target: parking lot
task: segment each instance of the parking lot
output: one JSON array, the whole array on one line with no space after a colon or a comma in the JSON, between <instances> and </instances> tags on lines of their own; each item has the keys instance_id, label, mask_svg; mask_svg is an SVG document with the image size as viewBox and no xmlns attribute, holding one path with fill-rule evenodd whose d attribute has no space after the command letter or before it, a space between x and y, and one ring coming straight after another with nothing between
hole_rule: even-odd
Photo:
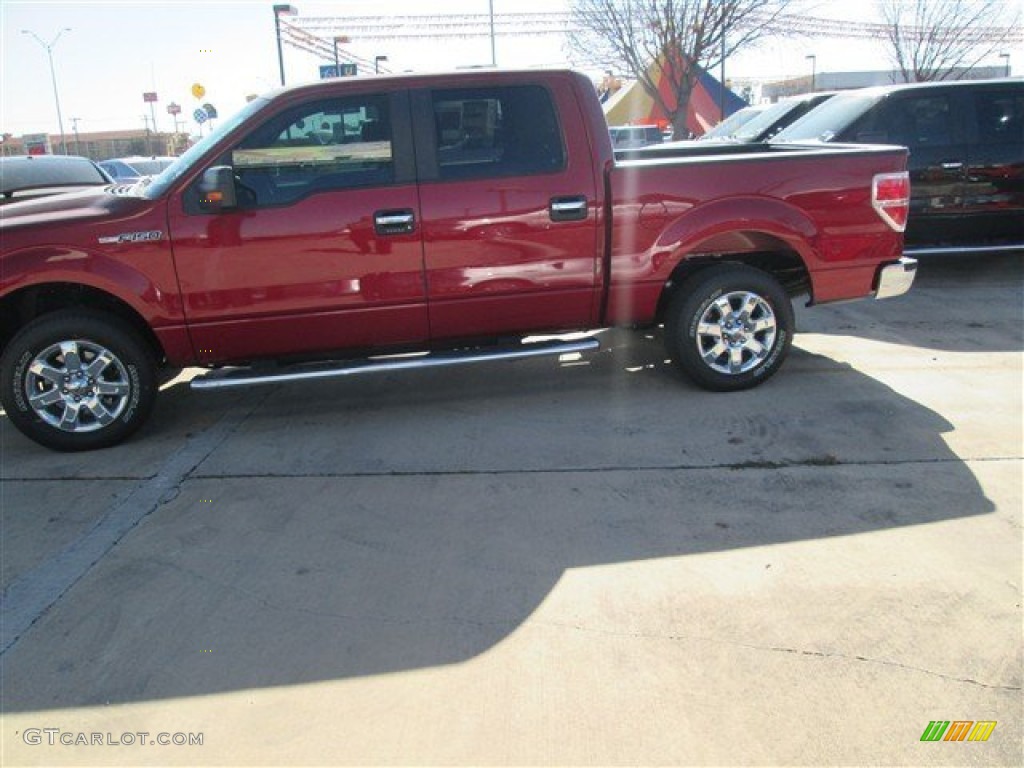
<instances>
[{"instance_id":1,"label":"parking lot","mask_svg":"<svg viewBox=\"0 0 1024 768\"><path fill-rule=\"evenodd\" d=\"M88 454L53 454L24 439L0 416L3 529L3 764L793 764L1020 765L1022 758L1022 365L1024 345L1024 274L1020 255L932 259L907 297L799 310L793 355L778 376L752 392L715 396L684 382L666 365L657 335L605 334L602 352L582 360L523 362L211 394L190 393L183 378L170 383L148 425L127 445ZM988 742L920 742L922 732L934 720L996 721ZM158 744L157 734L201 736L202 744Z\"/></svg>"}]
</instances>

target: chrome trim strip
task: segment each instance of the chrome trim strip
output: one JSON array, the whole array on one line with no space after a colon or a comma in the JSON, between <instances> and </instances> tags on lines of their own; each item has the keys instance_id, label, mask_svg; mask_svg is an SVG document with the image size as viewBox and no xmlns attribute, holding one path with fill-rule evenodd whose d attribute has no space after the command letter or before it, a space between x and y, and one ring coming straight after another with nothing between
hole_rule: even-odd
<instances>
[{"instance_id":1,"label":"chrome trim strip","mask_svg":"<svg viewBox=\"0 0 1024 768\"><path fill-rule=\"evenodd\" d=\"M510 360L593 351L601 346L595 338L569 342L537 343L525 345L521 348L506 348L498 352L437 353L416 358L398 357L392 359L340 364L333 367L318 367L304 370L285 369L278 373L253 373L249 368L238 368L212 372L191 380L190 389L203 390L249 386L282 382L304 381L364 374L433 368L473 363Z\"/></svg>"},{"instance_id":2,"label":"chrome trim strip","mask_svg":"<svg viewBox=\"0 0 1024 768\"><path fill-rule=\"evenodd\" d=\"M958 253L991 253L1024 251L1024 243L1019 244L994 246L961 246L909 248L905 248L904 253L909 256L914 257L930 255L955 254Z\"/></svg>"}]
</instances>

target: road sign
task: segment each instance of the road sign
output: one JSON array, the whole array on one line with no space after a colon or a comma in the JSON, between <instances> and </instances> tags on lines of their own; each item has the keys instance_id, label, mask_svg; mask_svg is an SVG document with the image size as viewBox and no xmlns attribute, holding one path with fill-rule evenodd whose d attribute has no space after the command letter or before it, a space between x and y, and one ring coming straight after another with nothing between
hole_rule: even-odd
<instances>
[{"instance_id":1,"label":"road sign","mask_svg":"<svg viewBox=\"0 0 1024 768\"><path fill-rule=\"evenodd\" d=\"M198 107L193 113L194 120L201 125L208 120L208 116L204 109Z\"/></svg>"},{"instance_id":2,"label":"road sign","mask_svg":"<svg viewBox=\"0 0 1024 768\"><path fill-rule=\"evenodd\" d=\"M167 113L173 115L178 115L181 111L181 106L173 102L168 104L166 108Z\"/></svg>"},{"instance_id":3,"label":"road sign","mask_svg":"<svg viewBox=\"0 0 1024 768\"><path fill-rule=\"evenodd\" d=\"M143 92L143 98L144 102L149 103L158 101L158 96L156 92Z\"/></svg>"},{"instance_id":4,"label":"road sign","mask_svg":"<svg viewBox=\"0 0 1024 768\"><path fill-rule=\"evenodd\" d=\"M213 104L209 103L204 103L202 107L206 113L208 118L213 119L217 118L218 114L217 110Z\"/></svg>"},{"instance_id":5,"label":"road sign","mask_svg":"<svg viewBox=\"0 0 1024 768\"><path fill-rule=\"evenodd\" d=\"M198 100L203 98L206 93L206 89L200 83L196 83L192 85L191 90L192 95Z\"/></svg>"},{"instance_id":6,"label":"road sign","mask_svg":"<svg viewBox=\"0 0 1024 768\"><path fill-rule=\"evenodd\" d=\"M320 79L327 79L334 78L339 76L338 71L335 65L331 64L329 65L319 65L319 71ZM356 63L342 63L340 66L341 70L340 77L348 77L355 76L359 73Z\"/></svg>"}]
</instances>

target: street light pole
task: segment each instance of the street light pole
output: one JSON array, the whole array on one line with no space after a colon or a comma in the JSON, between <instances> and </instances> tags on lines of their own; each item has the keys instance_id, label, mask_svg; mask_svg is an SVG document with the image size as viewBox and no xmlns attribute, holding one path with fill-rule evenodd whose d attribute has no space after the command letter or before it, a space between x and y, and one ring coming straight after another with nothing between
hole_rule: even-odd
<instances>
[{"instance_id":1,"label":"street light pole","mask_svg":"<svg viewBox=\"0 0 1024 768\"><path fill-rule=\"evenodd\" d=\"M64 32L71 31L70 27L60 30L51 42L47 44L32 31L23 29L21 33L30 35L34 39L46 50L48 58L57 114L61 139L62 152L65 156L68 154L60 104L54 65L52 53L53 49Z\"/></svg>"},{"instance_id":2,"label":"street light pole","mask_svg":"<svg viewBox=\"0 0 1024 768\"><path fill-rule=\"evenodd\" d=\"M806 56L805 55L805 59L810 60L812 69L811 86L811 92L816 91L816 54L811 54Z\"/></svg>"},{"instance_id":3,"label":"street light pole","mask_svg":"<svg viewBox=\"0 0 1024 768\"><path fill-rule=\"evenodd\" d=\"M496 68L496 47L495 38L494 15L493 0L489 0L489 18L490 34L491 56L491 66Z\"/></svg>"},{"instance_id":4,"label":"street light pole","mask_svg":"<svg viewBox=\"0 0 1024 768\"><path fill-rule=\"evenodd\" d=\"M335 65L335 77L342 77L342 72L340 64L339 51L338 44L347 44L351 42L350 38L347 36L342 35L333 37L333 46Z\"/></svg>"},{"instance_id":5,"label":"street light pole","mask_svg":"<svg viewBox=\"0 0 1024 768\"><path fill-rule=\"evenodd\" d=\"M285 84L285 76L281 36L280 17L282 15L294 16L298 14L298 9L289 4L275 4L273 7L275 26L275 31L279 63L280 83L283 87Z\"/></svg>"}]
</instances>

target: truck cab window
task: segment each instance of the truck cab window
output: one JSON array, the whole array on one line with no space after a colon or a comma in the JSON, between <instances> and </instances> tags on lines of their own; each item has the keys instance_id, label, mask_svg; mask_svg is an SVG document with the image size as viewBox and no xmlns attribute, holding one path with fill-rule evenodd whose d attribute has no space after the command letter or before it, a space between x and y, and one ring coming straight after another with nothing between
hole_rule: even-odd
<instances>
[{"instance_id":1,"label":"truck cab window","mask_svg":"<svg viewBox=\"0 0 1024 768\"><path fill-rule=\"evenodd\" d=\"M880 108L869 111L850 131L852 140L860 142L872 142L891 143L913 148L939 147L953 144L953 110L948 95L894 96Z\"/></svg>"},{"instance_id":2,"label":"truck cab window","mask_svg":"<svg viewBox=\"0 0 1024 768\"><path fill-rule=\"evenodd\" d=\"M394 180L393 150L387 97L373 95L323 101L288 110L260 126L230 153L230 162L236 176L239 206L249 208L289 204L316 192L388 184Z\"/></svg>"},{"instance_id":3,"label":"truck cab window","mask_svg":"<svg viewBox=\"0 0 1024 768\"><path fill-rule=\"evenodd\" d=\"M990 145L1003 145L1024 144L1024 97L1019 88L1015 91L1008 88L1001 91L978 92L974 96L977 135L980 143Z\"/></svg>"},{"instance_id":4,"label":"truck cab window","mask_svg":"<svg viewBox=\"0 0 1024 768\"><path fill-rule=\"evenodd\" d=\"M506 87L442 90L433 92L436 146L441 179L465 179L499 176L529 175L561 171L565 166L565 153L561 133L550 96L544 88L537 86L511 86Z\"/></svg>"}]
</instances>

